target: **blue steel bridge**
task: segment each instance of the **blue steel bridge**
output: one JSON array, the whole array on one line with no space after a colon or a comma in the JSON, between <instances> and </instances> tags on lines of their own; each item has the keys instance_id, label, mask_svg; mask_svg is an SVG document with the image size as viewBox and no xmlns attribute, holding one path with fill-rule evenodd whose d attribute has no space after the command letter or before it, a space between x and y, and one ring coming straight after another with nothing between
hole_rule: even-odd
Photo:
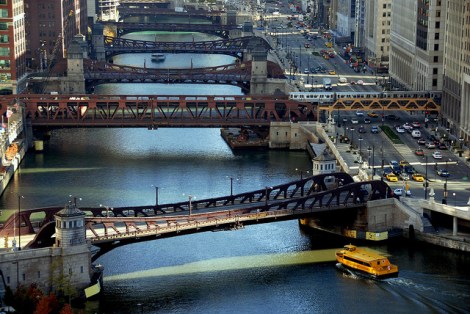
<instances>
[{"instance_id":1,"label":"blue steel bridge","mask_svg":"<svg viewBox=\"0 0 470 314\"><path fill-rule=\"evenodd\" d=\"M238 194L206 199L173 203L122 207L80 207L87 215L85 219L86 227L86 236L89 242L100 249L93 255L93 260L116 247L137 242L208 231L235 230L248 225L303 218L321 213L336 217L345 216L356 218L357 210L365 208L367 201L393 197L392 192L385 181L354 182L351 176L345 173L333 173L314 176L258 190ZM36 234L35 238L25 247L34 248L51 246L54 242L55 224L53 215L64 207L51 207L24 210L11 216L0 229L0 235L13 235L15 225L21 225L21 234ZM45 217L38 223L41 229L33 227L32 215ZM333 184L328 186L325 180L328 176Z\"/></svg>"}]
</instances>

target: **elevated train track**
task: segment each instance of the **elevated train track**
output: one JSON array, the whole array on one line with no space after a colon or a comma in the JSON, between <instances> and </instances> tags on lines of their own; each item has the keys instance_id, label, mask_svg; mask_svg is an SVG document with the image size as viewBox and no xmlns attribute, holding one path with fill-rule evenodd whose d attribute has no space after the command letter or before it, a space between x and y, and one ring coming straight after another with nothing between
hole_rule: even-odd
<instances>
[{"instance_id":1,"label":"elevated train track","mask_svg":"<svg viewBox=\"0 0 470 314\"><path fill-rule=\"evenodd\" d=\"M352 92L293 92L289 93L289 99L304 102L315 104L318 106L318 110L323 110L331 112L337 110L363 110L367 111L372 110L379 110L386 111L395 110L418 111L440 111L440 105L442 93L435 91L390 91L378 92L374 91L370 92Z\"/></svg>"}]
</instances>

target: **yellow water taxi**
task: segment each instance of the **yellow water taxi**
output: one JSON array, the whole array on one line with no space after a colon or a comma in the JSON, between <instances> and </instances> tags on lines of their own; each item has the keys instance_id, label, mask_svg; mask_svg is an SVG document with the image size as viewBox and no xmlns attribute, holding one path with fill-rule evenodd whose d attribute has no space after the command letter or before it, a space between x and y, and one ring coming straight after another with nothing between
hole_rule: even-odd
<instances>
[{"instance_id":1,"label":"yellow water taxi","mask_svg":"<svg viewBox=\"0 0 470 314\"><path fill-rule=\"evenodd\" d=\"M388 258L368 250L356 247L356 246L350 244L344 246L344 248L336 252L336 261L343 267L366 277L374 279L381 279L393 277L398 277L398 266L391 264Z\"/></svg>"}]
</instances>

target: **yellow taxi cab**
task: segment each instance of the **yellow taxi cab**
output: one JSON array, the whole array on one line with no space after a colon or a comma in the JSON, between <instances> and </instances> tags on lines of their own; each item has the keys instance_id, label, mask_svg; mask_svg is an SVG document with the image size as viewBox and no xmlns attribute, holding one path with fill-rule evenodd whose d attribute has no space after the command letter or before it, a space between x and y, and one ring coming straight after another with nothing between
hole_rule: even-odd
<instances>
[{"instance_id":1,"label":"yellow taxi cab","mask_svg":"<svg viewBox=\"0 0 470 314\"><path fill-rule=\"evenodd\" d=\"M336 71L332 70L331 69L328 73L331 75L336 75Z\"/></svg>"},{"instance_id":2,"label":"yellow taxi cab","mask_svg":"<svg viewBox=\"0 0 470 314\"><path fill-rule=\"evenodd\" d=\"M418 173L416 173L412 175L412 179L415 181L420 182L424 182L424 176Z\"/></svg>"},{"instance_id":3,"label":"yellow taxi cab","mask_svg":"<svg viewBox=\"0 0 470 314\"><path fill-rule=\"evenodd\" d=\"M398 182L398 178L395 174L391 173L389 174L387 174L386 177L388 181L393 182Z\"/></svg>"},{"instance_id":4,"label":"yellow taxi cab","mask_svg":"<svg viewBox=\"0 0 470 314\"><path fill-rule=\"evenodd\" d=\"M377 118L378 116L378 114L374 112L369 112L368 115L370 117Z\"/></svg>"},{"instance_id":5,"label":"yellow taxi cab","mask_svg":"<svg viewBox=\"0 0 470 314\"><path fill-rule=\"evenodd\" d=\"M409 162L408 162L405 160L400 160L399 165L400 167L404 167L410 165Z\"/></svg>"}]
</instances>

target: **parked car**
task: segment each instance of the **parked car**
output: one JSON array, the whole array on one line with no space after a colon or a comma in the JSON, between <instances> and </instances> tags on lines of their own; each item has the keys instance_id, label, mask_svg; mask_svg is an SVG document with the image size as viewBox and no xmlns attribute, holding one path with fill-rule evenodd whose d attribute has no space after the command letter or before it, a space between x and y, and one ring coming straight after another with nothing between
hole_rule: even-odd
<instances>
[{"instance_id":1,"label":"parked car","mask_svg":"<svg viewBox=\"0 0 470 314\"><path fill-rule=\"evenodd\" d=\"M435 159L442 159L442 155L440 151L435 151L434 153L433 151L432 157Z\"/></svg>"},{"instance_id":2,"label":"parked car","mask_svg":"<svg viewBox=\"0 0 470 314\"><path fill-rule=\"evenodd\" d=\"M370 124L371 122L372 121L368 118L365 118L364 121L365 124Z\"/></svg>"},{"instance_id":3,"label":"parked car","mask_svg":"<svg viewBox=\"0 0 470 314\"><path fill-rule=\"evenodd\" d=\"M359 122L360 121L356 118L351 118L351 123L354 124L358 124Z\"/></svg>"},{"instance_id":4,"label":"parked car","mask_svg":"<svg viewBox=\"0 0 470 314\"><path fill-rule=\"evenodd\" d=\"M418 173L416 173L412 175L412 179L415 181L420 182L424 182L425 179L424 176Z\"/></svg>"},{"instance_id":5,"label":"parked car","mask_svg":"<svg viewBox=\"0 0 470 314\"><path fill-rule=\"evenodd\" d=\"M379 128L376 126L371 126L371 131L370 129L371 133L375 134L379 133Z\"/></svg>"},{"instance_id":6,"label":"parked car","mask_svg":"<svg viewBox=\"0 0 470 314\"><path fill-rule=\"evenodd\" d=\"M356 110L356 116L362 116L360 117L364 116L364 112L360 110Z\"/></svg>"},{"instance_id":7,"label":"parked car","mask_svg":"<svg viewBox=\"0 0 470 314\"><path fill-rule=\"evenodd\" d=\"M401 196L405 195L407 196L411 196L411 190L409 190L409 189L405 191L405 190L401 188L397 188L393 191L394 193L394 195Z\"/></svg>"},{"instance_id":8,"label":"parked car","mask_svg":"<svg viewBox=\"0 0 470 314\"><path fill-rule=\"evenodd\" d=\"M450 175L451 174L447 171L449 170L443 169L437 169L436 173L441 177L449 177Z\"/></svg>"},{"instance_id":9,"label":"parked car","mask_svg":"<svg viewBox=\"0 0 470 314\"><path fill-rule=\"evenodd\" d=\"M420 148L419 148L415 150L415 155L420 156L424 156L424 150Z\"/></svg>"}]
</instances>

